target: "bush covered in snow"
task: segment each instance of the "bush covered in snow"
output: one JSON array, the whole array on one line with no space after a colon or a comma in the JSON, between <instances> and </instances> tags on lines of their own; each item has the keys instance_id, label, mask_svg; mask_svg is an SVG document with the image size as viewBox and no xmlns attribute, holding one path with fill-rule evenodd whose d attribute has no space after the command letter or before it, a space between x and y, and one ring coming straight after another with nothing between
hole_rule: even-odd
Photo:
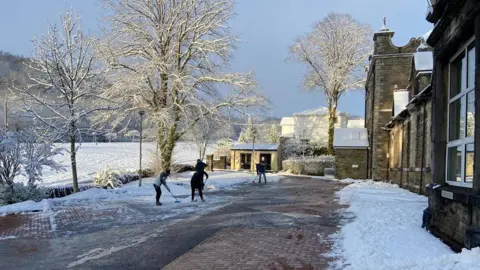
<instances>
[{"instance_id":1,"label":"bush covered in snow","mask_svg":"<svg viewBox=\"0 0 480 270\"><path fill-rule=\"evenodd\" d=\"M34 185L25 185L22 183L15 183L12 185L0 185L0 205L12 204L30 200L36 201L40 201L48 197L48 190Z\"/></svg>"},{"instance_id":2,"label":"bush covered in snow","mask_svg":"<svg viewBox=\"0 0 480 270\"><path fill-rule=\"evenodd\" d=\"M319 176L323 176L326 168L335 168L335 156L320 156L316 157L298 157L285 160L282 163L282 169L293 174L312 175Z\"/></svg>"},{"instance_id":3,"label":"bush covered in snow","mask_svg":"<svg viewBox=\"0 0 480 270\"><path fill-rule=\"evenodd\" d=\"M308 142L287 141L283 146L282 151L282 155L284 159L288 159L300 157L314 157L319 156L326 155L328 151L326 146L320 143L316 142L312 142L306 143Z\"/></svg>"},{"instance_id":4,"label":"bush covered in snow","mask_svg":"<svg viewBox=\"0 0 480 270\"><path fill-rule=\"evenodd\" d=\"M122 172L110 169L106 169L102 171L95 174L93 181L96 185L106 188L110 187L111 188L118 188L125 184L139 179L139 174L134 172Z\"/></svg>"}]
</instances>

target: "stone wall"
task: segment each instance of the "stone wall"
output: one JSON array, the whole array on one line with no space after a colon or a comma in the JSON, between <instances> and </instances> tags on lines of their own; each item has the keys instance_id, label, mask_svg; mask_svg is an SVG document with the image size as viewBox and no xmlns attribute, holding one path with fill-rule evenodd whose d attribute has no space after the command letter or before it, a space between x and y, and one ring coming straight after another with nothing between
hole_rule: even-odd
<instances>
[{"instance_id":1,"label":"stone wall","mask_svg":"<svg viewBox=\"0 0 480 270\"><path fill-rule=\"evenodd\" d=\"M335 158L332 156L330 160L321 160L313 158L314 159L291 159L282 161L282 168L286 171L295 174L308 175L319 176L323 176L325 168L335 168Z\"/></svg>"},{"instance_id":2,"label":"stone wall","mask_svg":"<svg viewBox=\"0 0 480 270\"><path fill-rule=\"evenodd\" d=\"M430 163L431 145L430 141L431 125L431 100L409 111L409 115L405 120L397 122L390 132L389 167L389 175L388 179L402 187L416 193L426 194L426 186L432 182Z\"/></svg>"},{"instance_id":3,"label":"stone wall","mask_svg":"<svg viewBox=\"0 0 480 270\"><path fill-rule=\"evenodd\" d=\"M211 171L216 170L225 170L227 167L227 157L225 156L220 156L217 158L213 155L207 155L207 161L208 167L207 169Z\"/></svg>"},{"instance_id":4,"label":"stone wall","mask_svg":"<svg viewBox=\"0 0 480 270\"><path fill-rule=\"evenodd\" d=\"M339 179L343 179L347 178L358 179L367 179L367 149L349 149L335 148L336 158L335 156L336 178Z\"/></svg>"}]
</instances>

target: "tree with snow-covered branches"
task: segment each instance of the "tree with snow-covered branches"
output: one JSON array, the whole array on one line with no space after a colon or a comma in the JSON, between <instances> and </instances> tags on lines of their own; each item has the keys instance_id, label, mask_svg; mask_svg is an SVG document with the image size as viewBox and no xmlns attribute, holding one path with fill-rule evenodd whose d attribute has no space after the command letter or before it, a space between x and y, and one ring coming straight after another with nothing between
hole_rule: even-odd
<instances>
[{"instance_id":1,"label":"tree with snow-covered branches","mask_svg":"<svg viewBox=\"0 0 480 270\"><path fill-rule=\"evenodd\" d=\"M114 123L133 118L140 109L147 112L146 125L156 127L156 141L159 151L161 167L165 170L171 167L173 150L178 140L186 134L198 122L206 117L215 117L230 112L243 113L247 110L263 107L267 100L256 84L253 73L231 73L225 72L237 39L231 32L228 23L233 13L234 0L159 0L155 1L133 0L104 0L109 15L106 19L109 30L99 48L105 60L114 71L115 83L105 94L107 98L115 100L123 105L122 109L114 114L103 115L106 119L119 120Z\"/></svg>"},{"instance_id":2,"label":"tree with snow-covered branches","mask_svg":"<svg viewBox=\"0 0 480 270\"><path fill-rule=\"evenodd\" d=\"M199 157L200 160L204 160L206 153L207 149L214 143L221 139L229 137L231 135L232 131L231 125L222 121L214 119L206 118L197 122L189 131L186 136L189 140L193 141L198 151Z\"/></svg>"},{"instance_id":3,"label":"tree with snow-covered branches","mask_svg":"<svg viewBox=\"0 0 480 270\"><path fill-rule=\"evenodd\" d=\"M110 143L113 141L111 140L116 140L117 136L117 134L113 132L108 132L110 133L105 134L105 136L109 142Z\"/></svg>"},{"instance_id":4,"label":"tree with snow-covered branches","mask_svg":"<svg viewBox=\"0 0 480 270\"><path fill-rule=\"evenodd\" d=\"M242 130L239 135L238 140L239 143L245 143L247 141L246 136L244 131Z\"/></svg>"},{"instance_id":5,"label":"tree with snow-covered branches","mask_svg":"<svg viewBox=\"0 0 480 270\"><path fill-rule=\"evenodd\" d=\"M247 123L247 125L245 131L245 138L247 142L253 142L255 138L258 142L257 134L257 130L253 123L252 117L249 117Z\"/></svg>"},{"instance_id":6,"label":"tree with snow-covered branches","mask_svg":"<svg viewBox=\"0 0 480 270\"><path fill-rule=\"evenodd\" d=\"M109 105L102 106L95 103L104 99L100 93L105 84L105 70L94 54L94 39L84 34L79 24L79 16L74 15L72 10L68 10L61 18L60 29L55 25L50 25L47 34L33 41L35 50L34 56L27 64L31 71L29 75L31 83L26 89L16 89L22 95L28 111L34 116L35 120L49 130L51 134L56 134L58 138L68 138L70 145L69 150L74 192L78 191L78 185L76 156L79 146L75 144L81 141L81 131L79 127L79 123L95 112L110 109Z\"/></svg>"},{"instance_id":7,"label":"tree with snow-covered branches","mask_svg":"<svg viewBox=\"0 0 480 270\"><path fill-rule=\"evenodd\" d=\"M329 127L328 150L329 154L333 154L333 140L335 119L337 111L338 102L343 93L349 90L359 89L365 85L364 68L369 56L372 51L372 31L369 25L362 24L356 20L351 15L343 14L331 13L321 21L315 23L311 32L296 39L295 43L290 48L290 59L296 61L303 63L308 67L308 73L305 78L304 83L306 89L317 90L322 90L327 100L329 113Z\"/></svg>"},{"instance_id":8,"label":"tree with snow-covered branches","mask_svg":"<svg viewBox=\"0 0 480 270\"><path fill-rule=\"evenodd\" d=\"M134 139L140 136L140 132L136 130L130 130L124 135L128 138L132 138L132 142L133 142L136 140Z\"/></svg>"},{"instance_id":9,"label":"tree with snow-covered branches","mask_svg":"<svg viewBox=\"0 0 480 270\"><path fill-rule=\"evenodd\" d=\"M269 143L278 143L279 141L279 135L277 129L277 125L274 123L273 123L269 131Z\"/></svg>"},{"instance_id":10,"label":"tree with snow-covered branches","mask_svg":"<svg viewBox=\"0 0 480 270\"><path fill-rule=\"evenodd\" d=\"M21 174L25 176L28 180L28 184L33 185L42 180L43 167L48 167L56 171L63 170L63 167L51 158L62 153L62 149L55 147L52 141L46 139L47 137L38 136L33 130L22 130L16 132L0 133L0 185L4 185L13 186L15 177Z\"/></svg>"}]
</instances>

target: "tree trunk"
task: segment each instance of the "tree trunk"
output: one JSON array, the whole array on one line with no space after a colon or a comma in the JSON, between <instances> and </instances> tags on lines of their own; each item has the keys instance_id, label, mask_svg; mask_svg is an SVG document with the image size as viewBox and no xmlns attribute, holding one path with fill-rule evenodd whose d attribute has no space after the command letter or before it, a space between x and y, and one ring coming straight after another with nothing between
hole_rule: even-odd
<instances>
[{"instance_id":1,"label":"tree trunk","mask_svg":"<svg viewBox=\"0 0 480 270\"><path fill-rule=\"evenodd\" d=\"M334 99L330 98L329 97L328 102L329 117L328 136L328 146L327 150L329 155L333 155L334 154L333 143L334 136L335 122L337 105Z\"/></svg>"},{"instance_id":2,"label":"tree trunk","mask_svg":"<svg viewBox=\"0 0 480 270\"><path fill-rule=\"evenodd\" d=\"M78 192L78 182L77 171L76 160L76 156L75 141L76 143L75 136L75 132L73 131L70 135L70 150L71 166L72 170L73 186L73 192ZM73 122L71 125L71 128L75 129L75 125Z\"/></svg>"},{"instance_id":3,"label":"tree trunk","mask_svg":"<svg viewBox=\"0 0 480 270\"><path fill-rule=\"evenodd\" d=\"M169 132L167 134L163 133L165 132L163 124L159 123L157 126L157 145L160 151L160 155L161 169L164 171L170 169L172 164L173 151L176 143L176 127L177 126L173 125L169 128Z\"/></svg>"}]
</instances>

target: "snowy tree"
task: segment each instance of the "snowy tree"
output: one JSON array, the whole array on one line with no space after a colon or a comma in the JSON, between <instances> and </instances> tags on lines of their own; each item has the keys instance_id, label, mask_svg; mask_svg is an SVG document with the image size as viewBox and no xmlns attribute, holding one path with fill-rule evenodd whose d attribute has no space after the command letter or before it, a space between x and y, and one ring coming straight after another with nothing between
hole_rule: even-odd
<instances>
[{"instance_id":1,"label":"snowy tree","mask_svg":"<svg viewBox=\"0 0 480 270\"><path fill-rule=\"evenodd\" d=\"M269 143L278 143L279 141L279 135L277 129L277 125L274 123L273 123L270 129L269 134Z\"/></svg>"},{"instance_id":2,"label":"snowy tree","mask_svg":"<svg viewBox=\"0 0 480 270\"><path fill-rule=\"evenodd\" d=\"M140 136L140 132L136 130L130 130L124 135L128 138L132 138L132 142L133 142L136 140L134 139Z\"/></svg>"},{"instance_id":3,"label":"snowy tree","mask_svg":"<svg viewBox=\"0 0 480 270\"><path fill-rule=\"evenodd\" d=\"M228 73L224 71L231 58L236 38L231 32L227 23L233 14L233 0L160 0L156 1L134 0L104 0L106 9L110 16L106 19L109 31L100 47L103 56L115 73L115 83L105 94L107 98L111 98L123 105L122 110L113 115L105 115L119 122L133 117L140 109L147 112L147 126L156 126L156 142L158 147L162 169L169 169L172 163L172 153L177 141L201 119L227 112L246 113L246 111L263 107L267 100L256 84L253 73Z\"/></svg>"},{"instance_id":4,"label":"snowy tree","mask_svg":"<svg viewBox=\"0 0 480 270\"><path fill-rule=\"evenodd\" d=\"M241 143L245 143L247 141L246 136L244 131L241 131L238 138L238 142Z\"/></svg>"},{"instance_id":5,"label":"snowy tree","mask_svg":"<svg viewBox=\"0 0 480 270\"><path fill-rule=\"evenodd\" d=\"M110 144L112 140L116 140L117 136L117 134L112 132L108 132L110 133L105 134L105 136L109 142Z\"/></svg>"},{"instance_id":6,"label":"snowy tree","mask_svg":"<svg viewBox=\"0 0 480 270\"><path fill-rule=\"evenodd\" d=\"M327 100L329 113L329 129L328 150L330 154L333 154L333 140L335 119L337 111L338 102L343 93L349 90L357 89L363 87L365 81L363 69L372 50L372 41L371 43L372 32L371 27L360 23L349 15L345 14L341 14L331 13L324 19L314 24L311 32L306 35L299 37L290 48L290 59L303 63L308 67L308 73L305 78L304 83L306 89L317 90L322 90Z\"/></svg>"},{"instance_id":7,"label":"snowy tree","mask_svg":"<svg viewBox=\"0 0 480 270\"><path fill-rule=\"evenodd\" d=\"M93 39L83 33L79 25L79 17L74 15L72 11L68 11L61 17L61 27L59 28L55 25L50 25L48 33L39 39L33 41L35 49L35 55L27 64L31 71L30 75L31 85L24 89L16 89L23 97L28 111L34 116L36 121L42 124L60 138L67 137L70 144L69 150L72 173L74 192L78 191L78 184L76 158L78 147L76 143L81 141L79 123L95 112L103 110L109 110L110 106L95 106L96 101L105 100L99 94L104 85L105 79L105 71L97 60L93 51Z\"/></svg>"},{"instance_id":8,"label":"snowy tree","mask_svg":"<svg viewBox=\"0 0 480 270\"><path fill-rule=\"evenodd\" d=\"M248 118L247 126L245 130L245 138L247 142L253 142L257 134L257 131L253 123L253 121L251 117Z\"/></svg>"},{"instance_id":9,"label":"snowy tree","mask_svg":"<svg viewBox=\"0 0 480 270\"><path fill-rule=\"evenodd\" d=\"M27 177L29 185L33 185L42 180L43 167L48 167L56 171L63 170L63 167L52 159L56 155L61 154L62 149L55 147L51 140L39 136L31 130L23 130L16 132L10 132L6 134L0 134L0 184L3 185L13 186L15 177L21 174Z\"/></svg>"},{"instance_id":10,"label":"snowy tree","mask_svg":"<svg viewBox=\"0 0 480 270\"><path fill-rule=\"evenodd\" d=\"M22 151L21 146L18 141L15 135L10 133L8 134L0 134L0 184L5 185L12 186L14 182L14 178L20 174L21 167L22 161Z\"/></svg>"},{"instance_id":11,"label":"snowy tree","mask_svg":"<svg viewBox=\"0 0 480 270\"><path fill-rule=\"evenodd\" d=\"M199 159L204 160L208 147L219 140L230 136L232 132L231 125L222 121L205 118L197 122L191 129L187 134L187 137L194 142L199 154Z\"/></svg>"}]
</instances>

